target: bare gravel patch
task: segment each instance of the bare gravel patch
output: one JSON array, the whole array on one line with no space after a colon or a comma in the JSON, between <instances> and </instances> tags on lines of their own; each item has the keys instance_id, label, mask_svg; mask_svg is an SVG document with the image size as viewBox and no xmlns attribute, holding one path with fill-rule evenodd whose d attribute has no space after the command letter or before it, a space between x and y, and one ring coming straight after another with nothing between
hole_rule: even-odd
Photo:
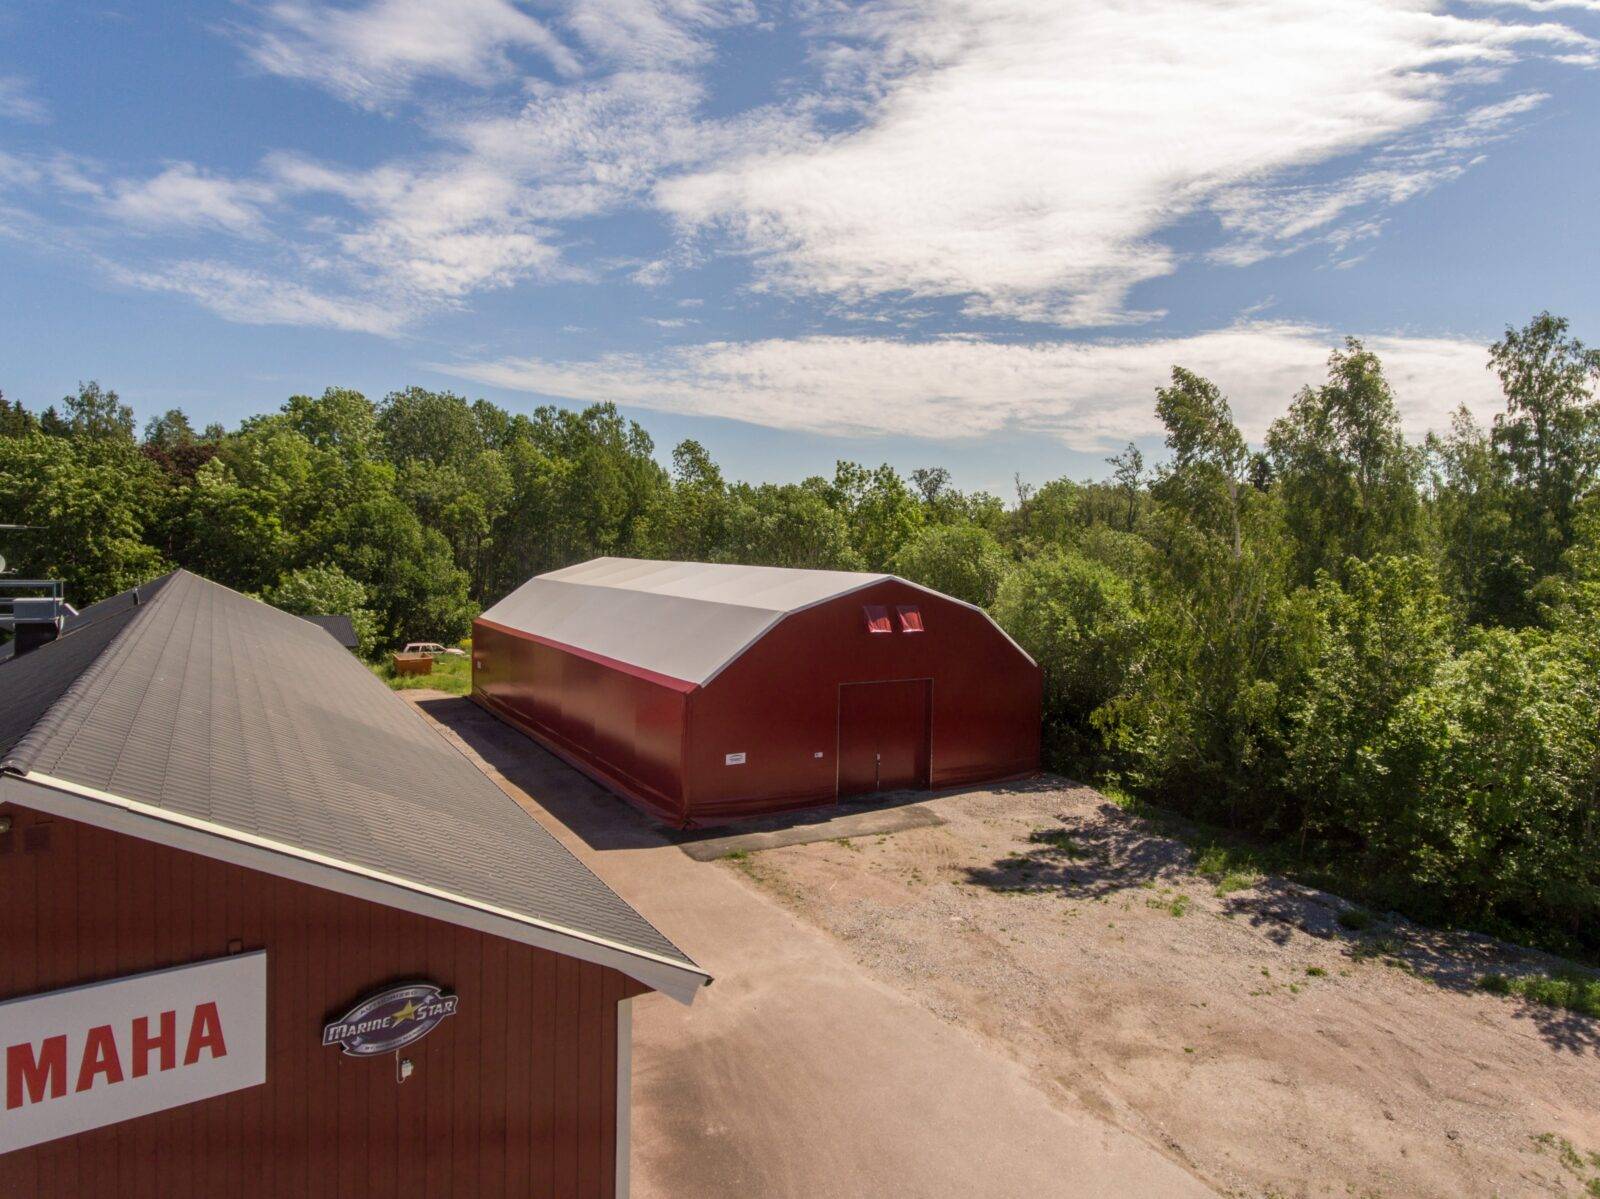
<instances>
[{"instance_id":1,"label":"bare gravel patch","mask_svg":"<svg viewBox=\"0 0 1600 1199\"><path fill-rule=\"evenodd\" d=\"M944 823L899 832L771 849L728 864L846 944L864 965L938 1014L1004 1046L1057 1101L1089 1108L1135 1132L1226 1194L1243 1196L1496 1197L1600 1194L1600 1084L1600 1023L1481 992L1474 985L1481 973L1549 969L1548 959L1483 937L1440 933L1389 916L1357 931L1340 922L1340 898L1273 877L1219 883L1196 873L1189 849L1086 788L1050 779L1022 787L941 797L928 802Z\"/></svg>"}]
</instances>

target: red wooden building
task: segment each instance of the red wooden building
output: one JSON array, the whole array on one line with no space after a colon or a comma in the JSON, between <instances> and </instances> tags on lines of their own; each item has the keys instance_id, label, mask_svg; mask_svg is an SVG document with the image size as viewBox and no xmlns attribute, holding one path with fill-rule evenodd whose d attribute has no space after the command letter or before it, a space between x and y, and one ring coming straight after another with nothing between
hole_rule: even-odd
<instances>
[{"instance_id":1,"label":"red wooden building","mask_svg":"<svg viewBox=\"0 0 1600 1199\"><path fill-rule=\"evenodd\" d=\"M630 1003L653 989L687 1002L710 979L320 628L181 571L79 614L58 639L0 664L0 950L0 1196L615 1196L627 1191Z\"/></svg>"},{"instance_id":2,"label":"red wooden building","mask_svg":"<svg viewBox=\"0 0 1600 1199\"><path fill-rule=\"evenodd\" d=\"M1025 775L1039 768L1041 681L1036 664L981 609L889 575L604 558L536 577L487 610L474 626L473 693L475 700L639 806L675 825L824 803L879 791L952 787Z\"/></svg>"}]
</instances>

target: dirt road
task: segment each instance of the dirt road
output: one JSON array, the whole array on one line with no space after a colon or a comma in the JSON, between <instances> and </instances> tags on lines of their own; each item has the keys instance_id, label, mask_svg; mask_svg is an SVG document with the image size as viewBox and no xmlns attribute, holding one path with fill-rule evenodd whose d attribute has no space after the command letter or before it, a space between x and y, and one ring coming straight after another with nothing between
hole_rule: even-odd
<instances>
[{"instance_id":1,"label":"dirt road","mask_svg":"<svg viewBox=\"0 0 1600 1199\"><path fill-rule=\"evenodd\" d=\"M1389 920L1356 933L1338 923L1341 900L1270 879L1226 893L1192 871L1188 852L1084 787L1048 780L1015 790L935 798L927 804L945 823L893 834L778 848L720 864L728 873L836 937L858 963L949 1025L976 1034L1025 1068L1039 1089L1067 1110L1089 1111L1140 1137L1225 1194L1244 1196L1504 1197L1600 1194L1600 1088L1600 1021L1482 993L1473 984L1483 971L1544 965L1484 939L1448 937Z\"/></svg>"},{"instance_id":2,"label":"dirt road","mask_svg":"<svg viewBox=\"0 0 1600 1199\"><path fill-rule=\"evenodd\" d=\"M633 1194L644 1199L756 1199L892 1196L919 1199L953 1196L1198 1197L1216 1194L1171 1157L1071 1099L1039 1088L1026 1067L993 1041L951 1022L858 964L850 950L720 863L694 861L622 804L462 699L411 693L473 759L615 888L717 977L689 1009L655 996L637 1005L634 1028Z\"/></svg>"}]
</instances>

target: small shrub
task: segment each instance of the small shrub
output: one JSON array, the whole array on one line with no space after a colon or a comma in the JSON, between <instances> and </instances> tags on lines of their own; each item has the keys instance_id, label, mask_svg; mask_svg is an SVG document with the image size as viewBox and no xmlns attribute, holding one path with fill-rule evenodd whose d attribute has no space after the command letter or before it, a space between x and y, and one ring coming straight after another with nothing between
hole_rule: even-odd
<instances>
[{"instance_id":1,"label":"small shrub","mask_svg":"<svg viewBox=\"0 0 1600 1199\"><path fill-rule=\"evenodd\" d=\"M1480 989L1503 996L1516 996L1544 1006L1573 1011L1585 1016L1600 1018L1600 978L1574 970L1569 970L1553 975L1532 975L1515 979L1496 973L1486 974L1477 981Z\"/></svg>"},{"instance_id":2,"label":"small shrub","mask_svg":"<svg viewBox=\"0 0 1600 1199\"><path fill-rule=\"evenodd\" d=\"M1361 907L1348 907L1341 910L1336 918L1340 926L1351 931L1363 931L1371 927L1376 920L1372 913Z\"/></svg>"},{"instance_id":3,"label":"small shrub","mask_svg":"<svg viewBox=\"0 0 1600 1199\"><path fill-rule=\"evenodd\" d=\"M1326 977L1327 971L1321 967L1313 966L1307 968L1305 973L1309 977L1313 977L1317 978Z\"/></svg>"}]
</instances>

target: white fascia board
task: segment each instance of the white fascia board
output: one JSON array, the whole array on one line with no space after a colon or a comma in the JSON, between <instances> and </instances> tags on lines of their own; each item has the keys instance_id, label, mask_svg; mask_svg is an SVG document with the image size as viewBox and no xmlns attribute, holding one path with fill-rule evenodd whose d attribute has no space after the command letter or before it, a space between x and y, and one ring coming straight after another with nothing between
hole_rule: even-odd
<instances>
[{"instance_id":1,"label":"white fascia board","mask_svg":"<svg viewBox=\"0 0 1600 1199\"><path fill-rule=\"evenodd\" d=\"M127 835L493 935L610 968L687 1005L712 979L705 971L651 953L382 872L44 774L0 774L0 800Z\"/></svg>"}]
</instances>

